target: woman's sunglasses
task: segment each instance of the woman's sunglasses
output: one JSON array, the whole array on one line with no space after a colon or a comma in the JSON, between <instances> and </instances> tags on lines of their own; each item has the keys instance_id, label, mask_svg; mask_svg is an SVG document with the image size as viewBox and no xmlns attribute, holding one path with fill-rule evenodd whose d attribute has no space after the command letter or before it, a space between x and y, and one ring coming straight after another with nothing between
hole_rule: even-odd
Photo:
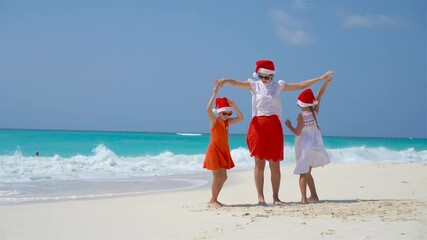
<instances>
[{"instance_id":1,"label":"woman's sunglasses","mask_svg":"<svg viewBox=\"0 0 427 240\"><path fill-rule=\"evenodd\" d=\"M232 114L232 112L229 113L225 112L221 112L221 115L226 116L231 116Z\"/></svg>"},{"instance_id":2,"label":"woman's sunglasses","mask_svg":"<svg viewBox=\"0 0 427 240\"><path fill-rule=\"evenodd\" d=\"M269 80L270 80L272 76L266 76L258 75L259 79L264 80L262 79Z\"/></svg>"}]
</instances>

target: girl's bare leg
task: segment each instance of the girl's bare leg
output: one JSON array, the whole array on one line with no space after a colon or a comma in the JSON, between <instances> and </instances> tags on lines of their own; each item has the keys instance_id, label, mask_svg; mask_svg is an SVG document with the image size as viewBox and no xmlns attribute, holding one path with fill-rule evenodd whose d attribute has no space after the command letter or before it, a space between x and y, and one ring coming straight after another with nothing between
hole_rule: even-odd
<instances>
[{"instance_id":1,"label":"girl's bare leg","mask_svg":"<svg viewBox=\"0 0 427 240\"><path fill-rule=\"evenodd\" d=\"M222 168L219 168L221 169L211 171L213 172L212 189L211 187L212 196L210 202L211 205L215 207L222 207L222 205L218 200L218 196L227 178L226 169Z\"/></svg>"},{"instance_id":2,"label":"girl's bare leg","mask_svg":"<svg viewBox=\"0 0 427 240\"><path fill-rule=\"evenodd\" d=\"M307 182L310 192L310 197L308 199L309 202L318 202L319 200L316 190L316 189L315 185L314 180L311 174L311 166L307 177Z\"/></svg>"},{"instance_id":3,"label":"girl's bare leg","mask_svg":"<svg viewBox=\"0 0 427 240\"><path fill-rule=\"evenodd\" d=\"M301 195L302 197L301 202L304 204L308 203L307 198L306 192L307 186L307 177L308 173L304 173L306 174L300 174L299 184L300 188Z\"/></svg>"},{"instance_id":4,"label":"girl's bare leg","mask_svg":"<svg viewBox=\"0 0 427 240\"><path fill-rule=\"evenodd\" d=\"M265 205L265 200L263 192L264 180L264 172L266 161L264 160L258 159L256 156L255 158L255 163L254 174L254 178L258 196L258 203L264 205Z\"/></svg>"}]
</instances>

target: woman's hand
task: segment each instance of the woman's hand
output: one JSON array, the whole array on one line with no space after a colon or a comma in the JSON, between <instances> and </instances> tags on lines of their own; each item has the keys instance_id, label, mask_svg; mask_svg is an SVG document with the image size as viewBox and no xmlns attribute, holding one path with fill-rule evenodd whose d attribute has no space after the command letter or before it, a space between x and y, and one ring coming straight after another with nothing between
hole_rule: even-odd
<instances>
[{"instance_id":1,"label":"woman's hand","mask_svg":"<svg viewBox=\"0 0 427 240\"><path fill-rule=\"evenodd\" d=\"M323 75L322 75L321 79L326 79L331 77L329 75L336 73L334 72L336 71L330 70L328 71Z\"/></svg>"},{"instance_id":2,"label":"woman's hand","mask_svg":"<svg viewBox=\"0 0 427 240\"><path fill-rule=\"evenodd\" d=\"M220 78L222 79L218 79L214 80L214 84L219 86L221 88L224 84L224 82L225 78Z\"/></svg>"}]
</instances>

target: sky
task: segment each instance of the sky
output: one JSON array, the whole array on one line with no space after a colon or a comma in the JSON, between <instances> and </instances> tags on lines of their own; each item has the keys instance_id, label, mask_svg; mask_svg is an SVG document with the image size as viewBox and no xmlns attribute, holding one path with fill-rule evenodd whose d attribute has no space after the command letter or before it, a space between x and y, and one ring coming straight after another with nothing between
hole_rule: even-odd
<instances>
[{"instance_id":1,"label":"sky","mask_svg":"<svg viewBox=\"0 0 427 240\"><path fill-rule=\"evenodd\" d=\"M213 80L225 77L241 80L251 79L257 59L272 59L276 68L275 81L281 80L294 83L320 76L329 70L335 70L334 79L324 95L319 116L319 124L324 136L416 138L427 138L427 96L426 1L416 0L333 0L257 1L253 0L215 1L176 0L172 1L128 1L2 0L0 6L0 128L157 132L209 133L209 123L206 108L213 89ZM231 126L230 133L246 133L251 117L251 92L226 85L220 91L218 96L232 98L240 108L245 118L242 122ZM300 91L281 93L283 121L289 118L294 122L300 110L295 104ZM321 87L319 83L311 87L315 93ZM284 134L291 135L290 131L283 124Z\"/></svg>"}]
</instances>

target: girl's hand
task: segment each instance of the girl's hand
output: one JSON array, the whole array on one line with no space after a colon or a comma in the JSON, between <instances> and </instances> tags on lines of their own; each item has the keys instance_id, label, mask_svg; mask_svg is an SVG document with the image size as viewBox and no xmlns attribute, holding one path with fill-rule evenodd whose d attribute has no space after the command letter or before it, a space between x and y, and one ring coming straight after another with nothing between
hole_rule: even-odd
<instances>
[{"instance_id":1,"label":"girl's hand","mask_svg":"<svg viewBox=\"0 0 427 240\"><path fill-rule=\"evenodd\" d=\"M216 95L218 92L220 88L220 86L219 85L215 85L213 91L214 94Z\"/></svg>"},{"instance_id":2,"label":"girl's hand","mask_svg":"<svg viewBox=\"0 0 427 240\"><path fill-rule=\"evenodd\" d=\"M291 122L288 118L285 122L285 125L289 128L293 127L292 126Z\"/></svg>"},{"instance_id":3,"label":"girl's hand","mask_svg":"<svg viewBox=\"0 0 427 240\"><path fill-rule=\"evenodd\" d=\"M332 82L333 78L329 76L324 80L329 83Z\"/></svg>"},{"instance_id":4,"label":"girl's hand","mask_svg":"<svg viewBox=\"0 0 427 240\"><path fill-rule=\"evenodd\" d=\"M220 85L218 86L221 87L224 85L224 78L220 78L222 79L218 79L214 80L214 84L216 85Z\"/></svg>"},{"instance_id":5,"label":"girl's hand","mask_svg":"<svg viewBox=\"0 0 427 240\"><path fill-rule=\"evenodd\" d=\"M228 98L227 99L231 107L232 105L233 109L236 105L234 101L232 99Z\"/></svg>"}]
</instances>

